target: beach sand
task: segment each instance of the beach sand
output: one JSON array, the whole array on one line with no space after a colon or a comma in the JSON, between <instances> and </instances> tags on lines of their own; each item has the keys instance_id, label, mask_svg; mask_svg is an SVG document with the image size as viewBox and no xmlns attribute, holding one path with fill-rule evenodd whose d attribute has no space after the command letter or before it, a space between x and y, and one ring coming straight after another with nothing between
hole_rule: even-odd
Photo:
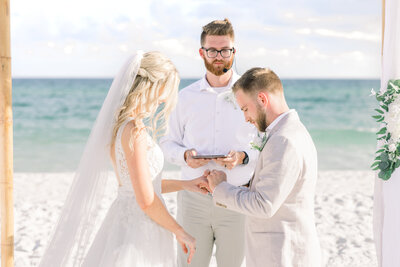
<instances>
[{"instance_id":1,"label":"beach sand","mask_svg":"<svg viewBox=\"0 0 400 267\"><path fill-rule=\"evenodd\" d=\"M371 171L320 171L316 191L315 206L316 223L323 254L324 266L331 267L362 267L377 266L374 243L372 233L372 215L374 175ZM37 266L48 242L71 183L74 173L14 173L15 230L15 267ZM176 193L165 194L165 200L170 211L176 215ZM109 187L107 197L109 203L115 195L116 183L112 183ZM179 178L179 172L165 172L165 178ZM213 256L210 266L216 266L215 260Z\"/></svg>"}]
</instances>

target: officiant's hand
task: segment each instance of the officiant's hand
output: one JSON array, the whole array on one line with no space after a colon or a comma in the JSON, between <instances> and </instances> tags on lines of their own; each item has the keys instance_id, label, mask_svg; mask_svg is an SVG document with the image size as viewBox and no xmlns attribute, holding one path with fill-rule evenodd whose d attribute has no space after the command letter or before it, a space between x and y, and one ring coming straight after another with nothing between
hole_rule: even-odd
<instances>
[{"instance_id":1,"label":"officiant's hand","mask_svg":"<svg viewBox=\"0 0 400 267\"><path fill-rule=\"evenodd\" d=\"M194 149L188 149L190 150L186 150L184 154L184 158L188 166L192 168L198 168L203 166L209 163L210 159L194 159L193 156L197 155L197 151Z\"/></svg>"},{"instance_id":2,"label":"officiant's hand","mask_svg":"<svg viewBox=\"0 0 400 267\"><path fill-rule=\"evenodd\" d=\"M183 228L176 230L175 234L177 241L181 246L184 253L187 254L189 251L188 259L187 257L187 262L189 265L191 261L194 254L196 250L196 242L194 238L192 236L185 232Z\"/></svg>"},{"instance_id":3,"label":"officiant's hand","mask_svg":"<svg viewBox=\"0 0 400 267\"><path fill-rule=\"evenodd\" d=\"M218 164L230 170L239 165L243 162L244 156L245 158L244 152L240 152L232 150L231 150L226 158L218 158L213 160Z\"/></svg>"},{"instance_id":4,"label":"officiant's hand","mask_svg":"<svg viewBox=\"0 0 400 267\"><path fill-rule=\"evenodd\" d=\"M206 177L207 176L202 176L195 179L190 180L182 181L182 188L187 191L197 192L200 193L204 194L208 194L209 190L208 181Z\"/></svg>"},{"instance_id":5,"label":"officiant's hand","mask_svg":"<svg viewBox=\"0 0 400 267\"><path fill-rule=\"evenodd\" d=\"M209 171L211 170L207 170L204 172L204 176L206 176L208 181L209 190L212 194L213 193L216 186L225 181L227 181L227 178L225 172L216 170Z\"/></svg>"}]
</instances>

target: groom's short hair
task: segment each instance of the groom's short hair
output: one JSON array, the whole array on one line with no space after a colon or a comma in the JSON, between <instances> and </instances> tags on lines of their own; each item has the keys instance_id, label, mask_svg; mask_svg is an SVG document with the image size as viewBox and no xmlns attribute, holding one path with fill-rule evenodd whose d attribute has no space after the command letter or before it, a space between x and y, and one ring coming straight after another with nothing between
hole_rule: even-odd
<instances>
[{"instance_id":1,"label":"groom's short hair","mask_svg":"<svg viewBox=\"0 0 400 267\"><path fill-rule=\"evenodd\" d=\"M215 20L211 22L204 26L203 25L203 30L201 34L201 44L203 47L207 35L215 35L222 36L227 35L232 39L230 40L234 41L234 32L233 27L230 21L226 18L223 20Z\"/></svg>"},{"instance_id":2,"label":"groom's short hair","mask_svg":"<svg viewBox=\"0 0 400 267\"><path fill-rule=\"evenodd\" d=\"M237 80L233 86L232 89L234 93L241 89L244 93L251 94L257 93L261 91L265 91L269 93L274 93L283 92L283 87L280 79L271 69L267 68L262 68L257 67L250 69L243 74L240 79Z\"/></svg>"}]
</instances>

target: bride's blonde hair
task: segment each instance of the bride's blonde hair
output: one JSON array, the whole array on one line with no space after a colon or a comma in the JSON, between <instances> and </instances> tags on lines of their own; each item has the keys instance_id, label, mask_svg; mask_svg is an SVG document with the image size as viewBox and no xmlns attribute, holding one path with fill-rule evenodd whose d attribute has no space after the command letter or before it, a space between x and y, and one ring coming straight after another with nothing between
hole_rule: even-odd
<instances>
[{"instance_id":1,"label":"bride's blonde hair","mask_svg":"<svg viewBox=\"0 0 400 267\"><path fill-rule=\"evenodd\" d=\"M154 139L165 133L168 129L167 124L169 116L177 101L178 86L180 81L178 73L173 63L169 59L159 52L146 52L143 56L137 75L129 92L122 106L118 109L112 135L111 145L114 145L118 130L126 119L133 116L135 126L132 131L129 144L132 149L133 141L140 129L140 125L136 122L144 119L149 120L151 133ZM166 102L163 109L156 114L160 99Z\"/></svg>"}]
</instances>

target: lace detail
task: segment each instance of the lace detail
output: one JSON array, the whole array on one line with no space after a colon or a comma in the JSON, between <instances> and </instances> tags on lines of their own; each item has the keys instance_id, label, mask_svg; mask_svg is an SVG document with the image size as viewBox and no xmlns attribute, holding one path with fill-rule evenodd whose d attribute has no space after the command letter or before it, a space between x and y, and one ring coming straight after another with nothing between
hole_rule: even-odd
<instances>
[{"instance_id":1,"label":"lace detail","mask_svg":"<svg viewBox=\"0 0 400 267\"><path fill-rule=\"evenodd\" d=\"M119 267L152 267L175 266L175 252L174 248L173 235L149 218L141 209L136 200L128 169L126 158L122 147L121 138L123 130L127 124L132 118L123 123L117 133L115 144L116 166L121 185L118 191L118 196L111 206L95 239L85 259L83 267L90 267L94 266L103 267L108 267L112 266ZM148 134L146 134L147 142L147 159L148 165L155 192L163 202L161 194L161 172L163 167L164 159L163 154L160 148Z\"/></svg>"},{"instance_id":2,"label":"lace detail","mask_svg":"<svg viewBox=\"0 0 400 267\"><path fill-rule=\"evenodd\" d=\"M122 146L121 138L123 130L128 123L134 119L130 119L123 123L117 133L115 145L115 149L118 175L119 175L121 184L122 184L119 189L119 195L124 196L134 196L134 191L131 182L126 159ZM147 144L147 160L149 168L151 179L153 180L153 184L155 192L160 196L161 194L161 173L164 163L164 159L162 151L158 145L154 141L149 134L146 134Z\"/></svg>"}]
</instances>

